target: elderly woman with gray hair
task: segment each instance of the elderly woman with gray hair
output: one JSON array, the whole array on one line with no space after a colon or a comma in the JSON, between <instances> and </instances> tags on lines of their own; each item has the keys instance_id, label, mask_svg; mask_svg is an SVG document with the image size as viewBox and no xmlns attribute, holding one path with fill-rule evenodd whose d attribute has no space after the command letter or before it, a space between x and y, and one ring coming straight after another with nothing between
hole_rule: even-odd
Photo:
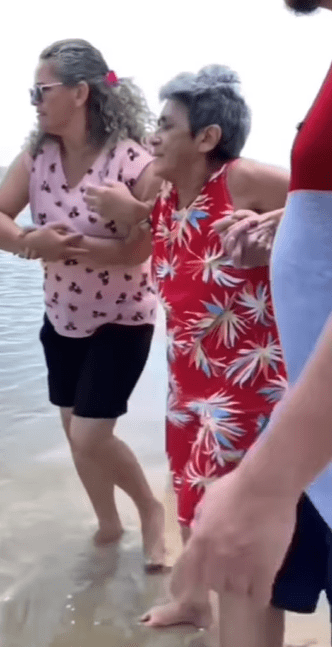
<instances>
[{"instance_id":1,"label":"elderly woman with gray hair","mask_svg":"<svg viewBox=\"0 0 332 647\"><path fill-rule=\"evenodd\" d=\"M268 264L270 242L264 231L252 241L247 258L241 260L247 267L237 268L223 247L219 233L224 217L233 222L245 210L268 214L278 222L286 199L288 181L288 172L239 157L250 129L250 112L242 96L237 74L225 67L216 65L204 68L197 74L180 74L161 90L160 97L165 103L152 141L155 173L165 180L151 216L152 268L159 295L166 313L168 345L169 390L166 430L167 451L178 501L178 517L184 542L188 539L196 507L209 483L233 470L267 423L275 403L282 395L286 383L284 366L271 302ZM209 623L211 614L204 582L200 581L189 597L177 596L178 586L173 587L174 600L168 604L153 609L141 619L150 627L187 622L203 626ZM227 623L221 643L226 647L275 645L260 640L268 625L282 633L282 612L272 607L261 617L242 613L237 605L227 610ZM106 220L111 206L139 212L139 204L122 186L115 184L104 193L97 189L94 194L95 205Z\"/></svg>"},{"instance_id":2,"label":"elderly woman with gray hair","mask_svg":"<svg viewBox=\"0 0 332 647\"><path fill-rule=\"evenodd\" d=\"M42 260L44 268L45 318L41 333L47 365L50 400L60 408L63 426L68 438L76 468L98 517L99 528L94 540L98 545L118 539L123 531L114 500L114 486L118 485L131 497L137 506L141 519L147 570L163 564L164 545L163 541L164 527L163 507L155 498L133 453L113 432L117 418L126 412L128 399L135 386L147 359L154 327L156 299L150 276L149 244L146 233L140 231L133 244L128 241L128 229L114 219L107 223L87 207L84 198L88 185L99 185L111 179L123 183L142 204L155 196L160 183L153 175L150 154L140 144L152 119L141 93L129 79L118 80L114 72L110 71L101 53L86 41L73 39L56 42L41 53L30 98L36 108L39 123L26 148L12 164L0 189L0 245L2 249ZM24 233L13 220L29 202L35 227ZM146 209L143 205L142 216L146 218Z\"/></svg>"}]
</instances>

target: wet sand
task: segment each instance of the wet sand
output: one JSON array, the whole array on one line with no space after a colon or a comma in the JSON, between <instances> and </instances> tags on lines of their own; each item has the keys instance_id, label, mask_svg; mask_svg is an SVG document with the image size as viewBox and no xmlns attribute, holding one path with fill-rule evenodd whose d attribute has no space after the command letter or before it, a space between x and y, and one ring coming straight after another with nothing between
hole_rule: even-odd
<instances>
[{"instance_id":1,"label":"wet sand","mask_svg":"<svg viewBox=\"0 0 332 647\"><path fill-rule=\"evenodd\" d=\"M0 577L1 595L0 599L1 647L208 647L212 644L209 636L190 627L175 628L159 631L140 626L136 620L147 608L166 599L169 575L145 575L142 568L142 549L135 510L125 495L119 493L118 501L126 531L121 543L101 549L94 548L89 540L94 528L94 519L69 460L62 459L61 464L37 464L31 473L4 475L0 487ZM309 618L288 615L287 645L328 645L329 633L327 608L323 603L318 612ZM167 516L167 546L170 565L181 548L175 520L174 500L167 486L166 470L149 470L149 479L155 491L166 502Z\"/></svg>"},{"instance_id":2,"label":"wet sand","mask_svg":"<svg viewBox=\"0 0 332 647\"><path fill-rule=\"evenodd\" d=\"M118 493L118 502L126 532L118 545L98 550L91 545L91 537L95 528L94 516L72 465L59 423L57 411L47 403L45 366L37 336L42 317L41 276L38 264L0 254L0 600L0 647L209 647L211 643L209 636L190 627L176 628L159 631L140 626L136 620L149 607L166 599L169 575L145 576L142 567L142 550L137 515L132 504L123 493ZM129 413L118 424L118 435L131 445L145 468L154 491L166 503L168 560L171 566L180 550L180 541L175 520L174 501L167 486L168 478L164 454L163 428L166 376L163 323L160 317L148 365L132 399ZM307 617L290 615L287 620L287 643L292 646L315 645L327 647L329 643L328 611L324 600L315 615Z\"/></svg>"}]
</instances>

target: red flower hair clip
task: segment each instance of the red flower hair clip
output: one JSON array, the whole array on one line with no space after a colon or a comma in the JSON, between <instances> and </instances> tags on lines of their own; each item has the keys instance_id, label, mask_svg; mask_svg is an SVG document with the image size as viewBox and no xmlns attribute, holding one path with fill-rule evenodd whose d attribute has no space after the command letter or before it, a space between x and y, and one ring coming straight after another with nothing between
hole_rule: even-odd
<instances>
[{"instance_id":1,"label":"red flower hair clip","mask_svg":"<svg viewBox=\"0 0 332 647\"><path fill-rule=\"evenodd\" d=\"M114 71L110 71L105 75L104 80L106 84L106 85L110 86L117 85L119 81Z\"/></svg>"}]
</instances>

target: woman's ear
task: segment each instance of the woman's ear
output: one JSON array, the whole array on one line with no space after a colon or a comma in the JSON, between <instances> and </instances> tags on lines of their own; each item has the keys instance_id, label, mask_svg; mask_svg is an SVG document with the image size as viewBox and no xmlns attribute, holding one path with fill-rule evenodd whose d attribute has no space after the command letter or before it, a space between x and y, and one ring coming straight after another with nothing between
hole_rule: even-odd
<instances>
[{"instance_id":1,"label":"woman's ear","mask_svg":"<svg viewBox=\"0 0 332 647\"><path fill-rule=\"evenodd\" d=\"M89 86L87 82L85 81L80 81L76 87L75 90L76 91L75 98L77 107L79 107L85 104L88 98L89 94Z\"/></svg>"},{"instance_id":2,"label":"woman's ear","mask_svg":"<svg viewBox=\"0 0 332 647\"><path fill-rule=\"evenodd\" d=\"M197 137L198 139L198 148L199 152L206 154L212 151L217 146L220 141L222 137L222 131L221 127L217 124L211 124L198 133Z\"/></svg>"}]
</instances>

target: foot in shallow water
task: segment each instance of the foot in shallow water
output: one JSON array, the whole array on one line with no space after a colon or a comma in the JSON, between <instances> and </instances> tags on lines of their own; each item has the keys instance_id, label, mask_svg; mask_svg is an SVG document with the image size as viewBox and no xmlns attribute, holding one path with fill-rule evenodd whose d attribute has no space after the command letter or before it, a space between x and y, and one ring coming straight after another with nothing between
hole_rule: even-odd
<instances>
[{"instance_id":1,"label":"foot in shallow water","mask_svg":"<svg viewBox=\"0 0 332 647\"><path fill-rule=\"evenodd\" d=\"M152 504L149 510L141 514L141 523L143 539L144 557L145 559L144 564L146 572L152 573L159 572L164 568L166 551L165 550L165 517L163 505L158 501L155 500Z\"/></svg>"},{"instance_id":2,"label":"foot in shallow water","mask_svg":"<svg viewBox=\"0 0 332 647\"><path fill-rule=\"evenodd\" d=\"M212 623L212 611L209 603L198 605L185 604L177 601L173 601L171 602L160 606L156 606L149 610L145 615L140 618L140 622L149 627L163 627L181 624L190 624L200 628L208 628Z\"/></svg>"},{"instance_id":3,"label":"foot in shallow water","mask_svg":"<svg viewBox=\"0 0 332 647\"><path fill-rule=\"evenodd\" d=\"M120 540L122 536L124 531L120 521L115 524L110 525L108 524L101 524L98 530L95 534L93 538L93 543L97 546L107 545L108 544Z\"/></svg>"}]
</instances>

